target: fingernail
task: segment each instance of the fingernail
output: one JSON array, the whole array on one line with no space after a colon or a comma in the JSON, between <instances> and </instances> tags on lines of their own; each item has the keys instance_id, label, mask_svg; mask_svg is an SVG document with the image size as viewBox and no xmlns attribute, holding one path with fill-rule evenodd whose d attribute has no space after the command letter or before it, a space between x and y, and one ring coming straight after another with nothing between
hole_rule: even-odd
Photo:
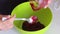
<instances>
[{"instance_id":1,"label":"fingernail","mask_svg":"<svg viewBox=\"0 0 60 34\"><path fill-rule=\"evenodd\" d=\"M7 16L10 17L10 15Z\"/></svg>"},{"instance_id":2,"label":"fingernail","mask_svg":"<svg viewBox=\"0 0 60 34\"><path fill-rule=\"evenodd\" d=\"M14 14L14 17L16 17L16 14Z\"/></svg>"}]
</instances>

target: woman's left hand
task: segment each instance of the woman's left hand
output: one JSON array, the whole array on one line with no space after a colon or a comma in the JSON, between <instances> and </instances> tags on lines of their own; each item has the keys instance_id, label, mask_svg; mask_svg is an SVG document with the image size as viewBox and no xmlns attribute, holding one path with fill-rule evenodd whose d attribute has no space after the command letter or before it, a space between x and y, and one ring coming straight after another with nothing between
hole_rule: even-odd
<instances>
[{"instance_id":1,"label":"woman's left hand","mask_svg":"<svg viewBox=\"0 0 60 34\"><path fill-rule=\"evenodd\" d=\"M0 30L8 30L12 28L13 28L13 23L16 16L15 14L12 18L9 14L8 16L5 17L8 18L8 19L4 21L0 20Z\"/></svg>"}]
</instances>

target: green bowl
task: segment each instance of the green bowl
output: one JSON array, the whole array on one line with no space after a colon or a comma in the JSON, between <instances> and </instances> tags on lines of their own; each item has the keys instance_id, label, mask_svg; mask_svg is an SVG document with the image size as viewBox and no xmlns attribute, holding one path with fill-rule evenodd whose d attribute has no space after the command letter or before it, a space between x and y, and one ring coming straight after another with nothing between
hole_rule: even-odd
<instances>
[{"instance_id":1,"label":"green bowl","mask_svg":"<svg viewBox=\"0 0 60 34\"><path fill-rule=\"evenodd\" d=\"M19 20L15 20L14 22L14 25L18 31L22 34L44 34L44 32L46 32L50 26L52 18L52 14L50 9L48 8L44 9L44 8L40 10L36 11L38 12L33 11L29 3L30 2L25 2L21 4L20 4L13 9L15 10L13 10L11 15L12 15L16 14L16 18L28 18L33 15L37 16L40 22L45 25L45 28L42 29L37 31L25 31L22 29L22 25L24 21L20 20L22 21Z\"/></svg>"}]
</instances>

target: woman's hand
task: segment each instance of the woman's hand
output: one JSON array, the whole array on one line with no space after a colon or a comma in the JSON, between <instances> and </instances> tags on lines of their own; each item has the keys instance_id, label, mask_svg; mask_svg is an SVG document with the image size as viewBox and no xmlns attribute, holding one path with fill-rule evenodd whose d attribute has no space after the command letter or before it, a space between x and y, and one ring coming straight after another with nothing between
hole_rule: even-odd
<instances>
[{"instance_id":1,"label":"woman's hand","mask_svg":"<svg viewBox=\"0 0 60 34\"><path fill-rule=\"evenodd\" d=\"M51 0L36 0L34 1L38 3L38 4L37 8L32 1L30 2L31 8L35 11L39 10L43 8L47 8L48 6L51 2Z\"/></svg>"},{"instance_id":2,"label":"woman's hand","mask_svg":"<svg viewBox=\"0 0 60 34\"><path fill-rule=\"evenodd\" d=\"M8 16L4 16L8 19L4 21L0 20L0 30L8 30L12 28L13 28L13 23L16 16L17 15L12 16L12 18L9 14Z\"/></svg>"}]
</instances>

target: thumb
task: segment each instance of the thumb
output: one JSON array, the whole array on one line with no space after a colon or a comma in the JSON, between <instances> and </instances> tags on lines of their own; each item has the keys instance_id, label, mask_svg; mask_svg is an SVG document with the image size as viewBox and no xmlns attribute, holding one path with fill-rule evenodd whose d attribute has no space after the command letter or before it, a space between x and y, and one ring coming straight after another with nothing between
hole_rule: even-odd
<instances>
[{"instance_id":1,"label":"thumb","mask_svg":"<svg viewBox=\"0 0 60 34\"><path fill-rule=\"evenodd\" d=\"M16 16L17 15L13 15L9 20L12 21L14 21Z\"/></svg>"},{"instance_id":2,"label":"thumb","mask_svg":"<svg viewBox=\"0 0 60 34\"><path fill-rule=\"evenodd\" d=\"M13 22L15 19L16 15L13 16L5 21L6 22L8 22L13 23Z\"/></svg>"}]
</instances>

